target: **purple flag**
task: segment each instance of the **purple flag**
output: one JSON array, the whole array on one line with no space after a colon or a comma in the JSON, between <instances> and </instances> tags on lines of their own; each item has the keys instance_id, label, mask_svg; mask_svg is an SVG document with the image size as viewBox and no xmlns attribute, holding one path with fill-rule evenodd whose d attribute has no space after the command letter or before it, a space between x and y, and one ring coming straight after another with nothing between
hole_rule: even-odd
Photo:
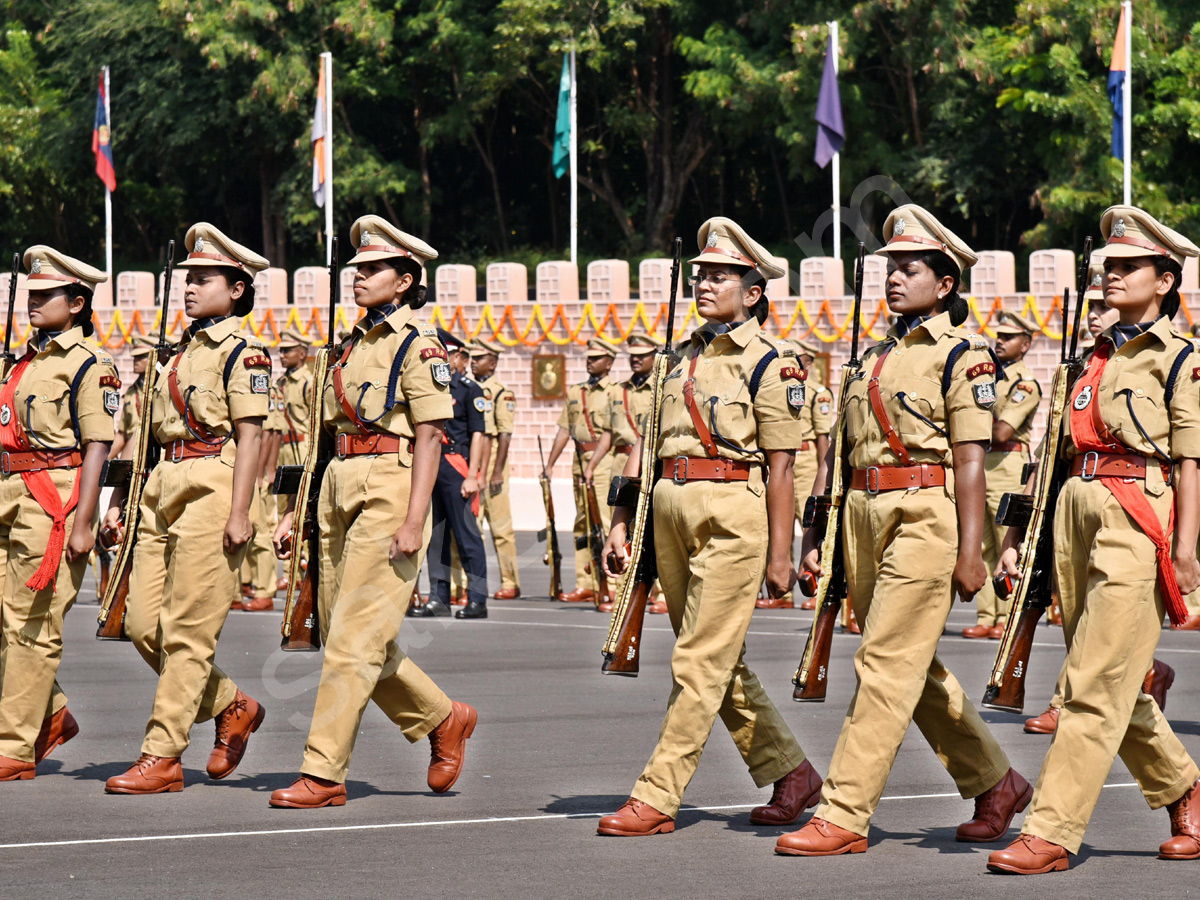
<instances>
[{"instance_id":1,"label":"purple flag","mask_svg":"<svg viewBox=\"0 0 1200 900\"><path fill-rule=\"evenodd\" d=\"M823 169L842 148L845 136L835 64L835 55L837 51L831 35L821 83L815 118L818 125L814 160Z\"/></svg>"}]
</instances>

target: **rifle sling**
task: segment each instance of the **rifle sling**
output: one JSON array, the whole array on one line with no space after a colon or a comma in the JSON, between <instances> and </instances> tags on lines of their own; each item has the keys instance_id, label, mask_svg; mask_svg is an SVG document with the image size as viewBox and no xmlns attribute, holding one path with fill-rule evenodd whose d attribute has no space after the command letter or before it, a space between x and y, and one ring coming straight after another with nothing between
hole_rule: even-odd
<instances>
[{"instance_id":1,"label":"rifle sling","mask_svg":"<svg viewBox=\"0 0 1200 900\"><path fill-rule=\"evenodd\" d=\"M887 357L893 348L889 346L877 359L868 383L868 397L871 408L881 427L884 437L890 448L901 461L901 465L906 467L914 465L914 460L897 433L886 411L881 395L879 376Z\"/></svg>"}]
</instances>

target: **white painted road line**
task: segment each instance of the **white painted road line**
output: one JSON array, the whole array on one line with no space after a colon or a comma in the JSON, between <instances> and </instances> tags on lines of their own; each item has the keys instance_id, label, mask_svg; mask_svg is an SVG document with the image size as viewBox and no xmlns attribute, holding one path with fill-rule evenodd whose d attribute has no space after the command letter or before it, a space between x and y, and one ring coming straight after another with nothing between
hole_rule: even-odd
<instances>
[{"instance_id":1,"label":"white painted road line","mask_svg":"<svg viewBox=\"0 0 1200 900\"><path fill-rule=\"evenodd\" d=\"M502 823L550 821L597 818L608 814L611 810L571 814L553 814L407 822L260 830L151 835L0 844L0 850L145 842L247 837L384 830L393 829L495 824ZM914 795L886 796L880 799L895 801L959 798L958 792ZM722 811L752 808L755 804L692 807L683 807L680 812L701 811ZM1135 787L1136 783L1117 783L1103 786L1107 788L1120 788Z\"/></svg>"}]
</instances>

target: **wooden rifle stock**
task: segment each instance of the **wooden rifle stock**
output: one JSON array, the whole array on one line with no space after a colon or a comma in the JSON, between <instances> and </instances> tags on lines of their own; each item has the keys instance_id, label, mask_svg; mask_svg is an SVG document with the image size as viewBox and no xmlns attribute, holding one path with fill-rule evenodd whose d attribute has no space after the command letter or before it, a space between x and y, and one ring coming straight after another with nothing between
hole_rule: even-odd
<instances>
[{"instance_id":1,"label":"wooden rifle stock","mask_svg":"<svg viewBox=\"0 0 1200 900\"><path fill-rule=\"evenodd\" d=\"M550 598L555 601L562 596L561 573L562 556L556 529L555 514L550 480L544 475L539 479L547 518L547 524L543 534L539 533L538 538L546 541L546 552L543 557L543 563L550 566ZM543 473L545 473L545 460L540 434L538 438L539 455L541 459Z\"/></svg>"},{"instance_id":2,"label":"wooden rifle stock","mask_svg":"<svg viewBox=\"0 0 1200 900\"><path fill-rule=\"evenodd\" d=\"M1036 627L1045 610L1044 606L1028 604L1020 613L1017 618L1010 649L1004 660L1000 678L997 684L989 684L985 691L983 702L984 707L1020 714L1023 710L1025 678Z\"/></svg>"},{"instance_id":3,"label":"wooden rifle stock","mask_svg":"<svg viewBox=\"0 0 1200 900\"><path fill-rule=\"evenodd\" d=\"M605 538L594 482L588 482L584 486L587 505L588 527L588 540L592 561L592 569L598 588L595 594L595 602L598 607L603 600L607 600L609 592L608 580L603 567L602 554Z\"/></svg>"},{"instance_id":4,"label":"wooden rifle stock","mask_svg":"<svg viewBox=\"0 0 1200 900\"><path fill-rule=\"evenodd\" d=\"M826 696L828 670L830 659L833 634L839 619L843 601L828 595L816 614L811 639L813 646L808 675L803 682L796 684L793 693L793 699L799 702L823 702Z\"/></svg>"},{"instance_id":5,"label":"wooden rifle stock","mask_svg":"<svg viewBox=\"0 0 1200 900\"><path fill-rule=\"evenodd\" d=\"M649 585L639 579L633 587L627 612L622 618L616 634L612 652L605 654L602 666L602 673L632 677L638 676L642 633L646 609L653 586L653 581Z\"/></svg>"}]
</instances>

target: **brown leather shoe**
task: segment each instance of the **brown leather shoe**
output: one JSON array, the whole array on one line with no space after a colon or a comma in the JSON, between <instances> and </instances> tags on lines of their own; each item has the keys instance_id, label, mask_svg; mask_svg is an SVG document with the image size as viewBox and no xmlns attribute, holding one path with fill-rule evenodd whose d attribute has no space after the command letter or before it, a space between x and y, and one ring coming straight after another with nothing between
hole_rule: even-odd
<instances>
[{"instance_id":1,"label":"brown leather shoe","mask_svg":"<svg viewBox=\"0 0 1200 900\"><path fill-rule=\"evenodd\" d=\"M769 804L753 808L749 817L750 824L775 826L790 825L797 821L805 809L815 806L820 797L822 780L808 760L806 760L774 784L774 788Z\"/></svg>"},{"instance_id":2,"label":"brown leather shoe","mask_svg":"<svg viewBox=\"0 0 1200 900\"><path fill-rule=\"evenodd\" d=\"M816 599L815 598L807 598L801 602L799 609L807 611L811 611L816 609Z\"/></svg>"},{"instance_id":3,"label":"brown leather shoe","mask_svg":"<svg viewBox=\"0 0 1200 900\"><path fill-rule=\"evenodd\" d=\"M780 855L807 856L830 856L865 852L867 848L867 838L849 831L820 818L814 817L799 830L778 837L775 852Z\"/></svg>"},{"instance_id":4,"label":"brown leather shoe","mask_svg":"<svg viewBox=\"0 0 1200 900\"><path fill-rule=\"evenodd\" d=\"M1051 625L1061 627L1063 623L1061 605L1057 593L1052 594L1052 601L1051 606L1047 614L1047 622Z\"/></svg>"},{"instance_id":5,"label":"brown leather shoe","mask_svg":"<svg viewBox=\"0 0 1200 900\"><path fill-rule=\"evenodd\" d=\"M205 769L211 778L222 779L231 774L240 762L249 741L250 735L258 729L265 717L265 710L258 702L238 689L233 702L224 710L216 716L216 736L214 746Z\"/></svg>"},{"instance_id":6,"label":"brown leather shoe","mask_svg":"<svg viewBox=\"0 0 1200 900\"><path fill-rule=\"evenodd\" d=\"M1196 631L1200 630L1200 615L1189 615L1185 621L1178 625L1171 624L1171 630L1186 631Z\"/></svg>"},{"instance_id":7,"label":"brown leather shoe","mask_svg":"<svg viewBox=\"0 0 1200 900\"><path fill-rule=\"evenodd\" d=\"M1056 732L1060 709L1050 706L1043 713L1025 721L1023 732L1030 734L1047 734L1052 735Z\"/></svg>"},{"instance_id":8,"label":"brown leather shoe","mask_svg":"<svg viewBox=\"0 0 1200 900\"><path fill-rule=\"evenodd\" d=\"M1003 625L993 625L988 631L988 639L993 640L1001 640L1004 634L1005 626Z\"/></svg>"},{"instance_id":9,"label":"brown leather shoe","mask_svg":"<svg viewBox=\"0 0 1200 900\"><path fill-rule=\"evenodd\" d=\"M243 583L241 586L241 594L244 599L252 598L254 593L253 585L249 583Z\"/></svg>"},{"instance_id":10,"label":"brown leather shoe","mask_svg":"<svg viewBox=\"0 0 1200 900\"><path fill-rule=\"evenodd\" d=\"M1003 850L993 851L988 857L987 868L991 871L1004 874L1031 875L1067 870L1069 865L1068 852L1062 847L1034 835L1021 834L1016 840Z\"/></svg>"},{"instance_id":11,"label":"brown leather shoe","mask_svg":"<svg viewBox=\"0 0 1200 900\"><path fill-rule=\"evenodd\" d=\"M756 602L756 608L767 609L794 609L794 601L790 597L784 598L780 598L760 597Z\"/></svg>"},{"instance_id":12,"label":"brown leather shoe","mask_svg":"<svg viewBox=\"0 0 1200 900\"><path fill-rule=\"evenodd\" d=\"M601 613L611 613L614 608L614 602L611 600L605 600L597 605L597 611Z\"/></svg>"},{"instance_id":13,"label":"brown leather shoe","mask_svg":"<svg viewBox=\"0 0 1200 900\"><path fill-rule=\"evenodd\" d=\"M269 806L276 808L314 809L329 806L344 806L346 802L346 792L344 784L301 774L290 787L274 790L269 799Z\"/></svg>"},{"instance_id":14,"label":"brown leather shoe","mask_svg":"<svg viewBox=\"0 0 1200 900\"><path fill-rule=\"evenodd\" d=\"M123 794L152 794L182 791L184 785L182 767L179 757L167 758L142 754L129 770L122 774L108 778L105 787L106 793Z\"/></svg>"},{"instance_id":15,"label":"brown leather shoe","mask_svg":"<svg viewBox=\"0 0 1200 900\"><path fill-rule=\"evenodd\" d=\"M452 594L450 605L453 607L458 607L465 606L467 602L465 594L460 592Z\"/></svg>"},{"instance_id":16,"label":"brown leather shoe","mask_svg":"<svg viewBox=\"0 0 1200 900\"><path fill-rule=\"evenodd\" d=\"M1160 846L1159 858L1169 860L1187 860L1200 858L1200 788L1198 781L1183 797L1167 806L1171 824L1171 837Z\"/></svg>"},{"instance_id":17,"label":"brown leather shoe","mask_svg":"<svg viewBox=\"0 0 1200 900\"><path fill-rule=\"evenodd\" d=\"M668 608L665 599L658 597L647 606L647 613L659 615L668 613Z\"/></svg>"},{"instance_id":18,"label":"brown leather shoe","mask_svg":"<svg viewBox=\"0 0 1200 900\"><path fill-rule=\"evenodd\" d=\"M963 629L962 636L969 639L988 639L991 630L990 626L976 624Z\"/></svg>"},{"instance_id":19,"label":"brown leather shoe","mask_svg":"<svg viewBox=\"0 0 1200 900\"><path fill-rule=\"evenodd\" d=\"M276 593L286 592L288 590L289 582L287 575L283 575L278 578L276 584Z\"/></svg>"},{"instance_id":20,"label":"brown leather shoe","mask_svg":"<svg viewBox=\"0 0 1200 900\"><path fill-rule=\"evenodd\" d=\"M36 763L18 760L13 758L0 756L0 782L33 779L36 773Z\"/></svg>"},{"instance_id":21,"label":"brown leather shoe","mask_svg":"<svg viewBox=\"0 0 1200 900\"><path fill-rule=\"evenodd\" d=\"M519 588L502 588L493 593L493 598L497 600L512 600L520 598L521 594Z\"/></svg>"},{"instance_id":22,"label":"brown leather shoe","mask_svg":"<svg viewBox=\"0 0 1200 900\"><path fill-rule=\"evenodd\" d=\"M675 829L674 819L661 813L648 804L630 797L617 812L603 817L599 820L597 831L598 835L613 836L644 836L673 833Z\"/></svg>"},{"instance_id":23,"label":"brown leather shoe","mask_svg":"<svg viewBox=\"0 0 1200 900\"><path fill-rule=\"evenodd\" d=\"M78 724L68 709L65 707L44 720L39 734L34 744L35 764L39 763L47 757L54 749L70 740L79 733Z\"/></svg>"},{"instance_id":24,"label":"brown leather shoe","mask_svg":"<svg viewBox=\"0 0 1200 900\"><path fill-rule=\"evenodd\" d=\"M471 737L477 722L478 715L476 709L468 704L454 701L450 715L430 733L431 757L427 779L428 786L436 793L444 793L452 787L459 777L464 763L466 740Z\"/></svg>"},{"instance_id":25,"label":"brown leather shoe","mask_svg":"<svg viewBox=\"0 0 1200 900\"><path fill-rule=\"evenodd\" d=\"M274 611L274 600L270 597L257 597L250 600L243 600L241 608L245 611Z\"/></svg>"},{"instance_id":26,"label":"brown leather shoe","mask_svg":"<svg viewBox=\"0 0 1200 900\"><path fill-rule=\"evenodd\" d=\"M230 607L231 611L240 611L244 609L243 603L241 598L232 600Z\"/></svg>"},{"instance_id":27,"label":"brown leather shoe","mask_svg":"<svg viewBox=\"0 0 1200 900\"><path fill-rule=\"evenodd\" d=\"M848 622L844 628L845 633L861 635L862 631L855 614L852 608L849 612L849 617Z\"/></svg>"},{"instance_id":28,"label":"brown leather shoe","mask_svg":"<svg viewBox=\"0 0 1200 900\"><path fill-rule=\"evenodd\" d=\"M562 595L560 599L564 602L593 602L594 594L592 589L580 586L573 591Z\"/></svg>"},{"instance_id":29,"label":"brown leather shoe","mask_svg":"<svg viewBox=\"0 0 1200 900\"><path fill-rule=\"evenodd\" d=\"M1166 694L1172 685L1175 678L1175 670L1165 663L1155 659L1143 682L1142 691L1153 698L1161 710L1165 710Z\"/></svg>"},{"instance_id":30,"label":"brown leather shoe","mask_svg":"<svg viewBox=\"0 0 1200 900\"><path fill-rule=\"evenodd\" d=\"M973 819L960 825L956 832L956 840L960 842L989 842L1000 840L1008 830L1015 814L1025 809L1033 797L1033 787L1014 769L1010 768L997 784L975 798Z\"/></svg>"}]
</instances>

